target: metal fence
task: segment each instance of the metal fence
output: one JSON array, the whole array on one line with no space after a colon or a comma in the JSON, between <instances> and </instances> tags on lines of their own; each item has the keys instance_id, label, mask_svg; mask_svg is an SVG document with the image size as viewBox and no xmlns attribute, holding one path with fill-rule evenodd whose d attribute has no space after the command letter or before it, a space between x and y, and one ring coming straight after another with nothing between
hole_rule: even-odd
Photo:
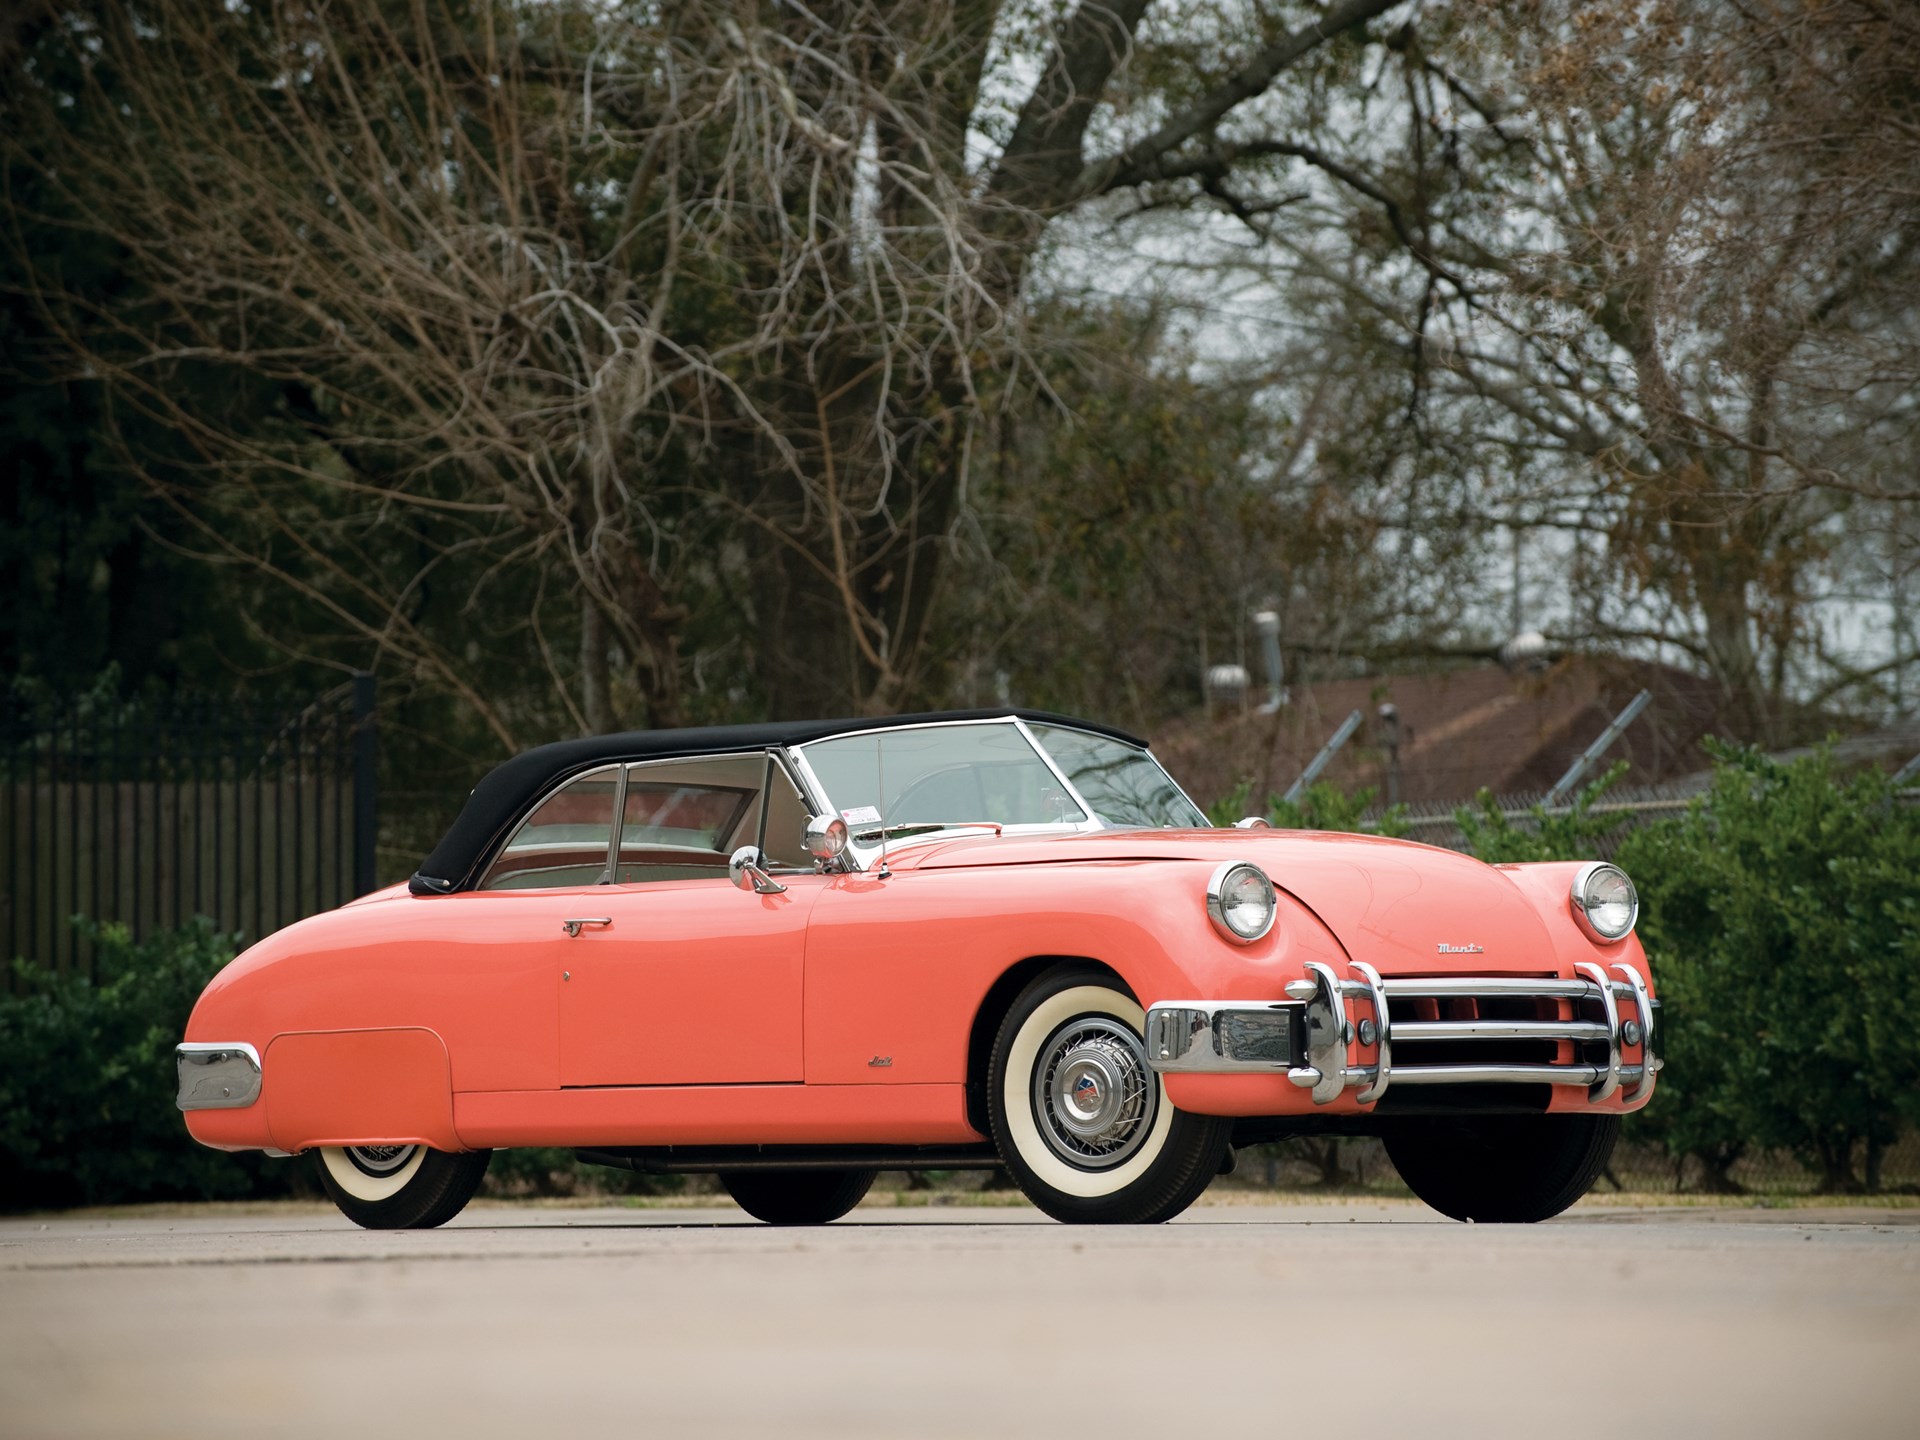
<instances>
[{"instance_id":1,"label":"metal fence","mask_svg":"<svg viewBox=\"0 0 1920 1440\"><path fill-rule=\"evenodd\" d=\"M1583 812L1590 817L1613 817L1617 825L1593 834L1591 859L1612 859L1619 844L1637 827L1679 814L1708 788L1708 775L1660 785L1612 788ZM1460 809L1479 810L1479 804L1472 798L1402 807L1400 819L1406 838L1458 850L1469 848L1457 817ZM1512 823L1525 824L1533 817L1536 807L1548 800L1548 792L1526 792L1495 797L1494 808ZM1386 812L1385 807L1375 807L1367 813L1364 824L1377 826ZM1564 802L1547 807L1547 814L1567 814L1572 807Z\"/></svg>"},{"instance_id":2,"label":"metal fence","mask_svg":"<svg viewBox=\"0 0 1920 1440\"><path fill-rule=\"evenodd\" d=\"M251 940L373 888L375 833L373 679L363 674L341 691L305 705L184 699L115 701L0 700L0 809L0 874L6 878L0 918L7 954L53 969L92 969L91 946L71 918L119 922L138 937L203 915Z\"/></svg>"}]
</instances>

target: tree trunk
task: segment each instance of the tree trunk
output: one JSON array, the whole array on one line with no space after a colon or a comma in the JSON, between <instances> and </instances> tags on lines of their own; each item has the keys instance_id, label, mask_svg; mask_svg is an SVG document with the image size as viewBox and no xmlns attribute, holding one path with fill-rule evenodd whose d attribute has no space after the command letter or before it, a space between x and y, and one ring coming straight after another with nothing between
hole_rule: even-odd
<instances>
[{"instance_id":1,"label":"tree trunk","mask_svg":"<svg viewBox=\"0 0 1920 1440\"><path fill-rule=\"evenodd\" d=\"M581 596L580 662L582 709L589 731L595 734L611 733L615 728L610 695L610 667L605 616L598 602L590 595L583 592Z\"/></svg>"},{"instance_id":2,"label":"tree trunk","mask_svg":"<svg viewBox=\"0 0 1920 1440\"><path fill-rule=\"evenodd\" d=\"M1822 1173L1818 1193L1832 1195L1861 1193L1862 1186L1853 1169L1854 1137L1850 1134L1815 1137L1814 1149Z\"/></svg>"},{"instance_id":3,"label":"tree trunk","mask_svg":"<svg viewBox=\"0 0 1920 1440\"><path fill-rule=\"evenodd\" d=\"M1731 1176L1731 1167L1745 1155L1745 1144L1720 1144L1699 1149L1691 1152L1700 1163L1702 1172L1700 1187L1704 1193L1720 1195L1739 1195L1747 1193L1746 1188Z\"/></svg>"}]
</instances>

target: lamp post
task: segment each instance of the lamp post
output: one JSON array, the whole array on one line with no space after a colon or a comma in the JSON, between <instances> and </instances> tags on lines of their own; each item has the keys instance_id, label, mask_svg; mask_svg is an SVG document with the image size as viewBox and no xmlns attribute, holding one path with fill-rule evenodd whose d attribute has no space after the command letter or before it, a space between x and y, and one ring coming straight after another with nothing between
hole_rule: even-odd
<instances>
[{"instance_id":1,"label":"lamp post","mask_svg":"<svg viewBox=\"0 0 1920 1440\"><path fill-rule=\"evenodd\" d=\"M1386 800L1389 806L1400 804L1401 795L1400 744L1400 719L1397 707L1390 702L1384 702L1378 707L1377 716L1381 731L1382 744L1387 754Z\"/></svg>"}]
</instances>

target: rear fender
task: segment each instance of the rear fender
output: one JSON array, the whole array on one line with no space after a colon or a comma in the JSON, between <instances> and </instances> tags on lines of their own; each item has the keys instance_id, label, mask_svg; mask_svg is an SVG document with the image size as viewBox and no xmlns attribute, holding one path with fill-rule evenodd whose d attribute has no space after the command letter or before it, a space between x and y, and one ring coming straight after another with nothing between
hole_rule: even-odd
<instances>
[{"instance_id":1,"label":"rear fender","mask_svg":"<svg viewBox=\"0 0 1920 1440\"><path fill-rule=\"evenodd\" d=\"M445 1045L435 1032L421 1028L286 1033L275 1037L263 1058L263 1095L273 1146L291 1152L326 1145L418 1143L449 1152L465 1149L454 1127L450 1066Z\"/></svg>"}]
</instances>

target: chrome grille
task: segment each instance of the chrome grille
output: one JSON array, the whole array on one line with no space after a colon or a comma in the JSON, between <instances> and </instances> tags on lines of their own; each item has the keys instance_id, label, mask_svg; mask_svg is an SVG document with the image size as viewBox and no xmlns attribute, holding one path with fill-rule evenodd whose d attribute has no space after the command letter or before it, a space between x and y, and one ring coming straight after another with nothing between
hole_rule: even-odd
<instances>
[{"instance_id":1,"label":"chrome grille","mask_svg":"<svg viewBox=\"0 0 1920 1440\"><path fill-rule=\"evenodd\" d=\"M1585 1086L1591 1101L1605 1101L1625 1086L1630 1102L1645 1098L1660 1067L1654 1044L1654 1008L1643 977L1632 965L1578 964L1581 978L1502 976L1382 977L1372 966L1355 962L1356 979L1341 979L1326 964L1308 964L1317 989L1308 1006L1309 1043L1307 1065L1289 1070L1289 1079L1323 1104L1356 1085L1362 1102L1377 1102L1393 1085L1538 1084ZM1358 1035L1361 1064L1347 1065L1348 1045ZM1355 1022L1366 1017L1374 1020L1370 1038ZM1639 1051L1631 1064L1625 1055L1628 1049Z\"/></svg>"},{"instance_id":2,"label":"chrome grille","mask_svg":"<svg viewBox=\"0 0 1920 1440\"><path fill-rule=\"evenodd\" d=\"M1581 1086L1596 1104L1624 1090L1630 1104L1645 1099L1661 1066L1656 1049L1657 1007L1640 972L1630 964L1578 963L1579 978L1499 976L1384 977L1369 963L1354 961L1348 979L1322 961L1306 963L1307 978L1285 985L1286 1000L1246 1001L1169 1000L1149 1007L1146 1028L1149 1067L1163 1073L1279 1070L1323 1105L1356 1087L1360 1104L1377 1102L1392 1086L1481 1085Z\"/></svg>"}]
</instances>

